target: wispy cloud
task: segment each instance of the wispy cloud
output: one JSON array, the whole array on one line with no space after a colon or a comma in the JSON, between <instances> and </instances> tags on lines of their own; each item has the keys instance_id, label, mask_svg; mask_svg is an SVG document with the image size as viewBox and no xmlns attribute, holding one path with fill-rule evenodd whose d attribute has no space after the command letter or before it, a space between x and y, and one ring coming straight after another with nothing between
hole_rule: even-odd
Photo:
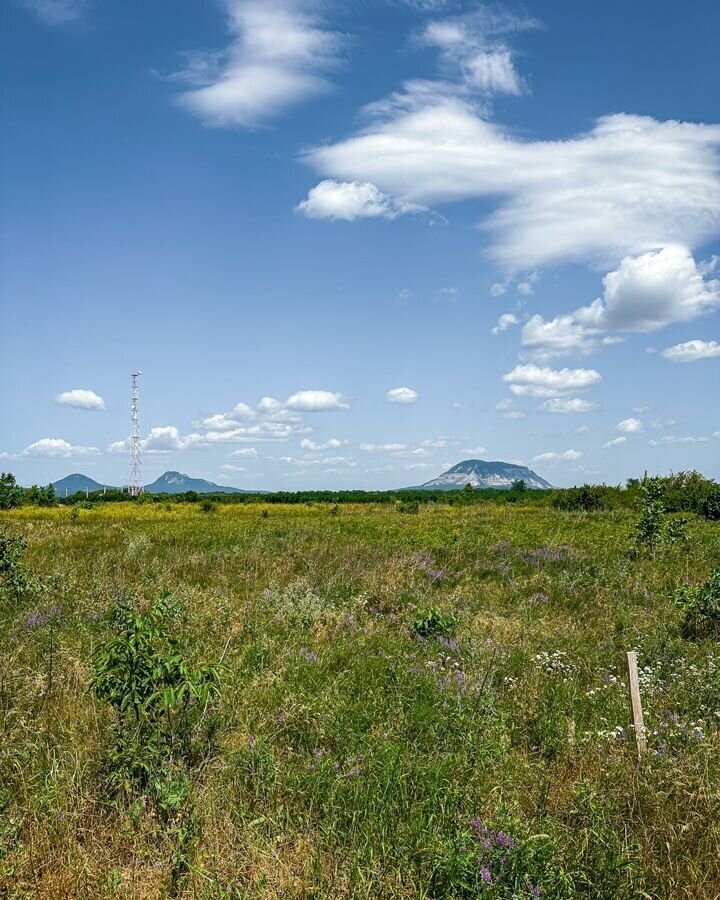
<instances>
[{"instance_id":1,"label":"wispy cloud","mask_svg":"<svg viewBox=\"0 0 720 900\"><path fill-rule=\"evenodd\" d=\"M44 23L51 26L65 25L79 19L85 11L86 5L86 0L22 0L23 5L32 12Z\"/></svg>"},{"instance_id":2,"label":"wispy cloud","mask_svg":"<svg viewBox=\"0 0 720 900\"><path fill-rule=\"evenodd\" d=\"M179 97L181 104L209 125L251 127L262 125L288 108L330 90L331 86L323 73L338 66L343 38L325 27L313 10L315 5L304 0L226 0L230 43L224 50L189 53L185 68L171 76L172 80L190 85Z\"/></svg>"}]
</instances>

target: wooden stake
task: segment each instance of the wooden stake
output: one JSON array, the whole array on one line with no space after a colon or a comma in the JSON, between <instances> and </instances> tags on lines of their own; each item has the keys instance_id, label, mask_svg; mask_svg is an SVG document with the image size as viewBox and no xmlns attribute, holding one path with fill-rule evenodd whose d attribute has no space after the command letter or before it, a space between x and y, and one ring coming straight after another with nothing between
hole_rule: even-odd
<instances>
[{"instance_id":1,"label":"wooden stake","mask_svg":"<svg viewBox=\"0 0 720 900\"><path fill-rule=\"evenodd\" d=\"M645 730L642 707L639 684L638 670L637 665L637 655L635 651L627 651L627 658L630 695L632 714L638 753L640 757L647 749Z\"/></svg>"}]
</instances>

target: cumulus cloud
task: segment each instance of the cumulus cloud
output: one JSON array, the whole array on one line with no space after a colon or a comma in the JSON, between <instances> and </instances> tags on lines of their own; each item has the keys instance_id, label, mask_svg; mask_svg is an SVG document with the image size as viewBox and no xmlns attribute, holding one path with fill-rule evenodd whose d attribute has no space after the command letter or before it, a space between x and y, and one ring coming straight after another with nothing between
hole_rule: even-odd
<instances>
[{"instance_id":1,"label":"cumulus cloud","mask_svg":"<svg viewBox=\"0 0 720 900\"><path fill-rule=\"evenodd\" d=\"M519 320L516 315L509 313L505 313L500 316L496 325L491 331L495 335L502 333L512 326L519 324Z\"/></svg>"},{"instance_id":2,"label":"cumulus cloud","mask_svg":"<svg viewBox=\"0 0 720 900\"><path fill-rule=\"evenodd\" d=\"M402 214L421 211L422 207L415 204L397 202L383 193L372 183L356 181L350 182L341 182L331 179L322 181L310 190L306 198L295 209L310 218L352 221L361 218L382 218L393 219Z\"/></svg>"},{"instance_id":3,"label":"cumulus cloud","mask_svg":"<svg viewBox=\"0 0 720 900\"><path fill-rule=\"evenodd\" d=\"M301 390L290 396L286 402L287 408L297 411L310 412L337 410L349 410L350 406L346 399L340 393L323 390Z\"/></svg>"},{"instance_id":4,"label":"cumulus cloud","mask_svg":"<svg viewBox=\"0 0 720 900\"><path fill-rule=\"evenodd\" d=\"M386 398L387 402L395 404L403 404L408 405L416 403L419 398L418 392L411 388L407 387L400 387L389 390L386 394Z\"/></svg>"},{"instance_id":5,"label":"cumulus cloud","mask_svg":"<svg viewBox=\"0 0 720 900\"><path fill-rule=\"evenodd\" d=\"M76 456L92 456L99 455L101 451L96 447L79 446L73 445L64 439L54 438L43 438L27 446L22 452L22 456L49 458L68 458Z\"/></svg>"},{"instance_id":6,"label":"cumulus cloud","mask_svg":"<svg viewBox=\"0 0 720 900\"><path fill-rule=\"evenodd\" d=\"M316 451L328 449L337 449L343 446L347 445L348 441L331 438L323 442L316 442L306 438L300 441L300 447L305 450Z\"/></svg>"},{"instance_id":7,"label":"cumulus cloud","mask_svg":"<svg viewBox=\"0 0 720 900\"><path fill-rule=\"evenodd\" d=\"M551 462L574 461L583 457L583 452L572 449L560 452L545 452L533 457L533 462Z\"/></svg>"},{"instance_id":8,"label":"cumulus cloud","mask_svg":"<svg viewBox=\"0 0 720 900\"><path fill-rule=\"evenodd\" d=\"M641 420L631 417L618 422L615 428L618 431L625 433L639 433L643 431L643 424Z\"/></svg>"},{"instance_id":9,"label":"cumulus cloud","mask_svg":"<svg viewBox=\"0 0 720 900\"><path fill-rule=\"evenodd\" d=\"M256 448L252 447L242 448L233 451L228 454L228 458L234 459L237 458L254 458L258 456L258 452Z\"/></svg>"},{"instance_id":10,"label":"cumulus cloud","mask_svg":"<svg viewBox=\"0 0 720 900\"><path fill-rule=\"evenodd\" d=\"M324 74L338 65L342 40L339 35L326 29L312 10L315 4L305 0L225 0L231 41L224 50L189 54L185 68L171 76L172 80L189 86L179 97L180 104L211 126L257 127L291 106L328 91L330 84Z\"/></svg>"},{"instance_id":11,"label":"cumulus cloud","mask_svg":"<svg viewBox=\"0 0 720 900\"><path fill-rule=\"evenodd\" d=\"M604 294L589 305L547 321L540 315L531 316L522 331L523 350L532 358L543 359L568 355L585 355L605 344L617 342L623 338L606 332L653 332L675 322L689 321L720 307L720 281L713 279L696 262L688 248L680 245L672 245L634 257L625 257L616 269L603 278Z\"/></svg>"},{"instance_id":12,"label":"cumulus cloud","mask_svg":"<svg viewBox=\"0 0 720 900\"><path fill-rule=\"evenodd\" d=\"M539 408L543 411L554 413L568 414L577 413L586 413L595 408L596 404L592 402L579 398L566 399L560 398L553 398L543 402Z\"/></svg>"},{"instance_id":13,"label":"cumulus cloud","mask_svg":"<svg viewBox=\"0 0 720 900\"><path fill-rule=\"evenodd\" d=\"M603 443L603 448L609 448L621 445L627 442L627 437L621 436L610 440L604 444Z\"/></svg>"},{"instance_id":14,"label":"cumulus cloud","mask_svg":"<svg viewBox=\"0 0 720 900\"><path fill-rule=\"evenodd\" d=\"M57 394L54 400L58 405L81 409L94 410L105 410L105 403L104 399L92 390L84 389L74 389Z\"/></svg>"},{"instance_id":15,"label":"cumulus cloud","mask_svg":"<svg viewBox=\"0 0 720 900\"><path fill-rule=\"evenodd\" d=\"M544 397L551 398L557 395L586 390L597 384L602 379L600 373L592 369L574 369L564 368L559 370L533 365L518 365L509 373L503 376L503 380L510 385L510 390L515 394L521 396Z\"/></svg>"},{"instance_id":16,"label":"cumulus cloud","mask_svg":"<svg viewBox=\"0 0 720 900\"><path fill-rule=\"evenodd\" d=\"M669 347L662 351L662 356L671 362L678 363L686 363L693 362L703 359L720 357L720 344L715 341L707 341L695 339Z\"/></svg>"}]
</instances>

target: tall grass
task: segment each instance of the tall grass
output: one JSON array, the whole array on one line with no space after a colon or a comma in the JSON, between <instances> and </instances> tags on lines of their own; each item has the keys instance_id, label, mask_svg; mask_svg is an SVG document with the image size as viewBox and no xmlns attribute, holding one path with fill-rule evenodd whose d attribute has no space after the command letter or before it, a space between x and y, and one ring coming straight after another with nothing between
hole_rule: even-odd
<instances>
[{"instance_id":1,"label":"tall grass","mask_svg":"<svg viewBox=\"0 0 720 900\"><path fill-rule=\"evenodd\" d=\"M84 510L24 508L0 514L0 530L26 538L27 590L2 592L0 675L0 892L10 897L389 898L547 897L712 899L720 894L720 718L720 662L713 639L688 639L673 597L678 585L703 582L720 562L718 525L691 519L687 544L671 545L655 556L632 553L635 520L626 512L571 513L534 506L423 507L410 514L388 506L250 506L146 505L115 504ZM141 790L132 799L112 792L110 767L118 722L112 708L92 689L97 648L108 644L117 607L147 610L167 591L173 597L162 626L183 651L189 671L223 661L219 695L205 703L196 718L206 749L186 763L194 830L188 837L178 816L170 822ZM650 752L638 763L630 723L623 652L637 648Z\"/></svg>"}]
</instances>

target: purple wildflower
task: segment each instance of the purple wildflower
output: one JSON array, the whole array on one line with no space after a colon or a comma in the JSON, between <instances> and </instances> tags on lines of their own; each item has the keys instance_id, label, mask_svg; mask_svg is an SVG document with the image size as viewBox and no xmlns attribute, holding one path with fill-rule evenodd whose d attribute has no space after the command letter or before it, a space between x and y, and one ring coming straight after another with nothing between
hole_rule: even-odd
<instances>
[{"instance_id":1,"label":"purple wildflower","mask_svg":"<svg viewBox=\"0 0 720 900\"><path fill-rule=\"evenodd\" d=\"M304 648L300 648L300 655L304 657L307 661L313 663L317 662L318 658L317 653L308 649L303 647Z\"/></svg>"},{"instance_id":2,"label":"purple wildflower","mask_svg":"<svg viewBox=\"0 0 720 900\"><path fill-rule=\"evenodd\" d=\"M531 605L542 604L549 602L549 598L545 593L539 592L535 593L529 597L527 602Z\"/></svg>"},{"instance_id":3,"label":"purple wildflower","mask_svg":"<svg viewBox=\"0 0 720 900\"><path fill-rule=\"evenodd\" d=\"M481 868L480 873L483 882L488 884L491 880L491 873L490 869L486 866Z\"/></svg>"},{"instance_id":4,"label":"purple wildflower","mask_svg":"<svg viewBox=\"0 0 720 900\"><path fill-rule=\"evenodd\" d=\"M440 639L440 644L450 651L454 653L459 653L460 649L459 644L454 640L450 638L442 637Z\"/></svg>"}]
</instances>

